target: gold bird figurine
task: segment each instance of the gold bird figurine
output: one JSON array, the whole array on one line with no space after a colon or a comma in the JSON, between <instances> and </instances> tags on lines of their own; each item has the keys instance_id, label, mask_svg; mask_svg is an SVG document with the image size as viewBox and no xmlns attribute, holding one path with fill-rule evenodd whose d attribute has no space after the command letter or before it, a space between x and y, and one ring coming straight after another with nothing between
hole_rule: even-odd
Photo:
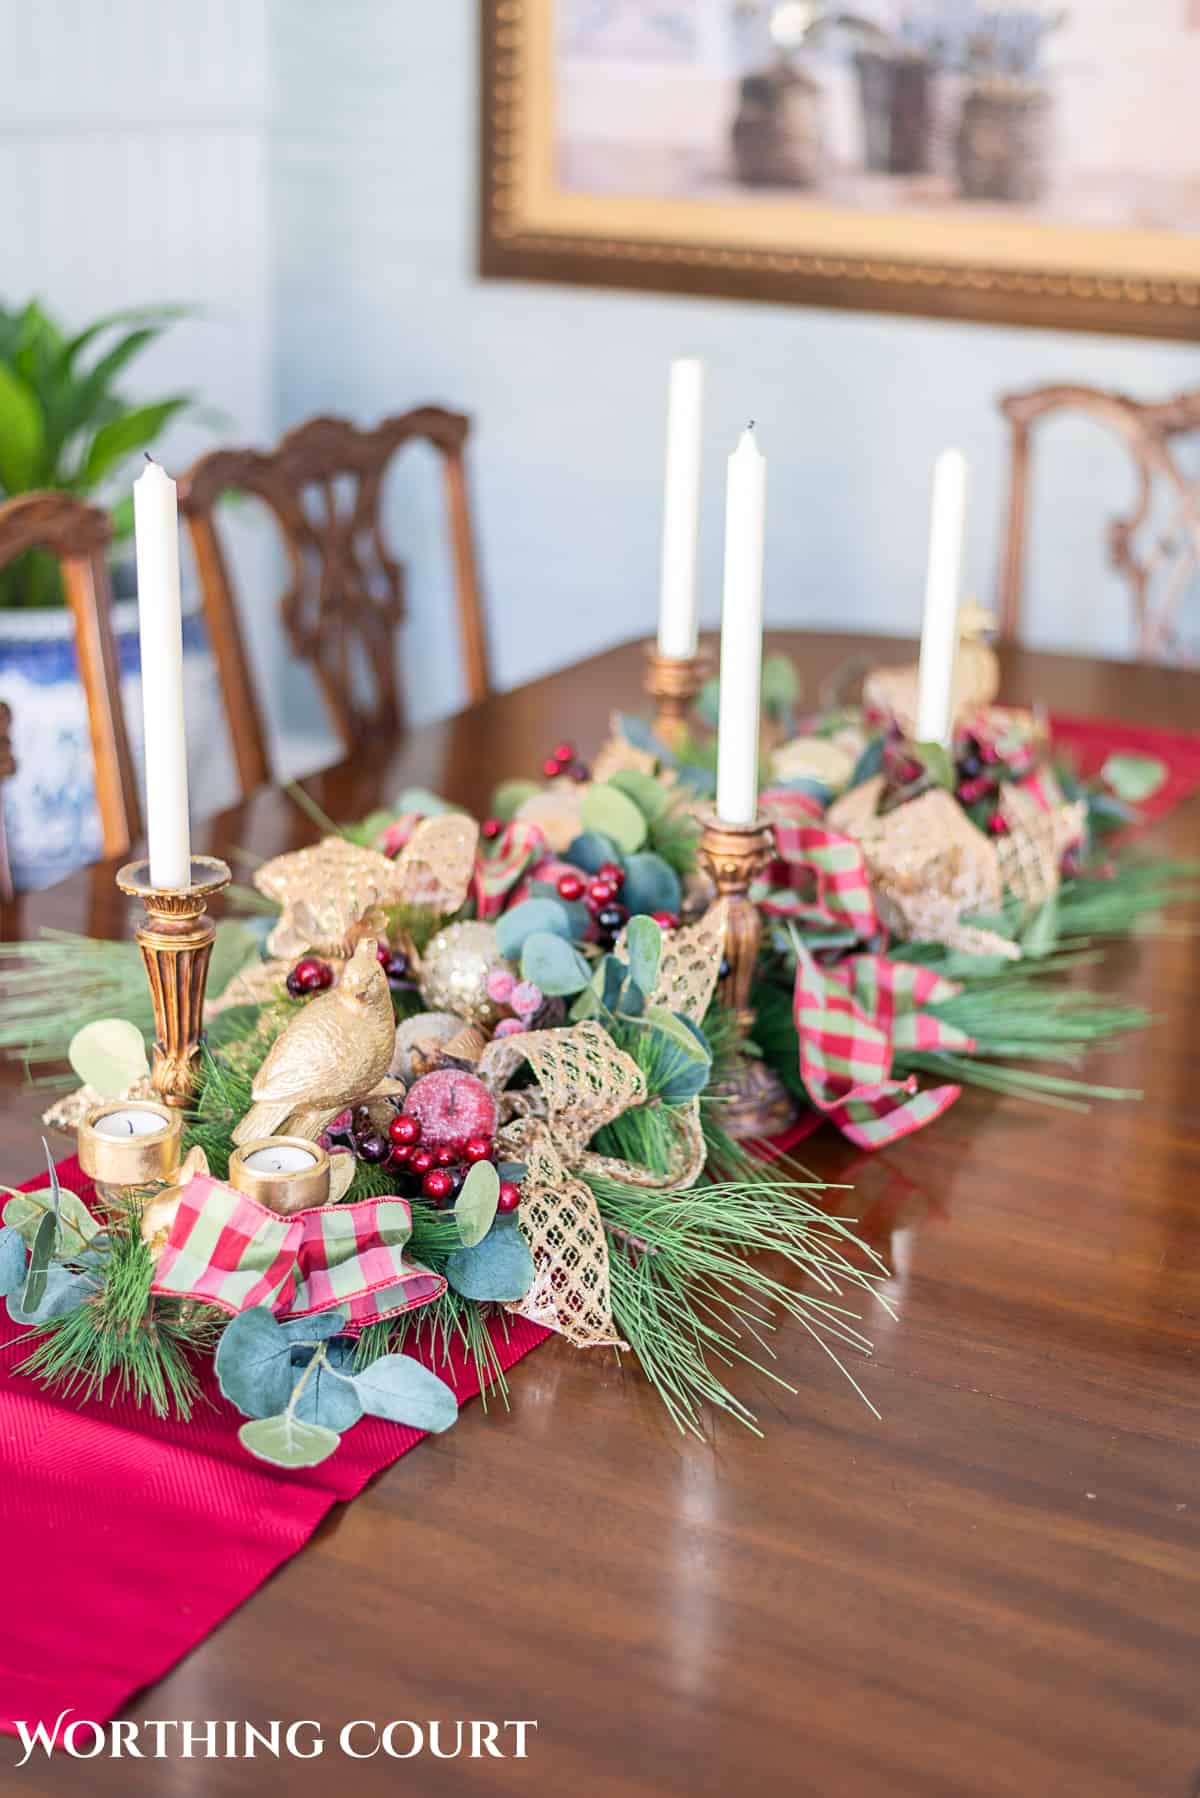
<instances>
[{"instance_id":1,"label":"gold bird figurine","mask_svg":"<svg viewBox=\"0 0 1200 1798\"><path fill-rule=\"evenodd\" d=\"M361 940L334 988L311 999L277 1039L261 1066L252 1087L253 1105L232 1134L238 1144L279 1133L314 1137L333 1113L367 1097L387 1073L395 1042L394 1016L388 983L377 958L375 939Z\"/></svg>"}]
</instances>

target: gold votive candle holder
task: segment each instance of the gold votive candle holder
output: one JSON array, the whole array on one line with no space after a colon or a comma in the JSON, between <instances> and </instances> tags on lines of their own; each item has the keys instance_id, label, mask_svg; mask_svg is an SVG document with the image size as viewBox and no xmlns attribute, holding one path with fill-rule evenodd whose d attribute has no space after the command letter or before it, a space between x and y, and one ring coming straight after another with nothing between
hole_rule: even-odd
<instances>
[{"instance_id":1,"label":"gold votive candle holder","mask_svg":"<svg viewBox=\"0 0 1200 1798\"><path fill-rule=\"evenodd\" d=\"M254 1139L238 1147L230 1157L228 1178L231 1185L278 1215L284 1216L326 1204L330 1194L331 1166L329 1156L319 1144L300 1137L275 1136Z\"/></svg>"}]
</instances>

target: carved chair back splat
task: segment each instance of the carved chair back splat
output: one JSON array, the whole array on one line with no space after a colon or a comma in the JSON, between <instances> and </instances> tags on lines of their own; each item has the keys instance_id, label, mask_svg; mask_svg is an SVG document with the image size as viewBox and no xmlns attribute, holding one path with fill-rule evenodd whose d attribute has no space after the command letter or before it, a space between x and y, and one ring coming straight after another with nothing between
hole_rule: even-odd
<instances>
[{"instance_id":1,"label":"carved chair back splat","mask_svg":"<svg viewBox=\"0 0 1200 1798\"><path fill-rule=\"evenodd\" d=\"M1109 522L1108 547L1111 564L1126 580L1130 594L1137 657L1148 661L1172 659L1178 655L1176 636L1181 603L1200 567L1200 482L1187 478L1174 453L1178 437L1200 431L1200 389L1157 403L1138 402L1124 395L1075 384L1057 384L1002 397L998 403L1010 426L1011 452L1007 526L1002 544L998 589L1001 638L1014 641L1018 639L1027 533L1031 435L1034 425L1051 413L1071 410L1084 413L1114 432L1127 446L1134 463L1136 487L1133 509ZM1155 530L1149 523L1158 494L1164 495L1170 513L1166 529Z\"/></svg>"},{"instance_id":2,"label":"carved chair back splat","mask_svg":"<svg viewBox=\"0 0 1200 1798\"><path fill-rule=\"evenodd\" d=\"M267 505L279 526L287 560L287 581L280 605L290 649L312 666L344 753L396 733L403 721L403 703L395 668L395 633L405 611L404 571L388 550L381 521L381 488L393 457L408 443L424 441L438 451L442 465L468 701L475 704L490 691L488 664L463 459L469 419L436 406L422 406L364 431L342 417L317 416L287 434L273 451L220 449L202 457L180 483L180 501L197 560L210 634L224 685L243 790L269 780L264 731L240 632L234 590L214 519L217 502L225 491L253 494Z\"/></svg>"}]
</instances>

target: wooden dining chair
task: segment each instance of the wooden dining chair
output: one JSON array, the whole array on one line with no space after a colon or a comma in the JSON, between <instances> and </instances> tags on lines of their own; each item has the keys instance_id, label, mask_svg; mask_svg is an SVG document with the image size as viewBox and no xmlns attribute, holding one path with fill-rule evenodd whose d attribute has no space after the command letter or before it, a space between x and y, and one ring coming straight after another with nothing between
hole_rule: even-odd
<instances>
[{"instance_id":1,"label":"wooden dining chair","mask_svg":"<svg viewBox=\"0 0 1200 1798\"><path fill-rule=\"evenodd\" d=\"M241 634L234 587L216 522L217 501L227 491L254 495L267 504L280 529L289 567L280 611L292 652L312 666L344 753L396 732L403 724L404 706L396 674L394 634L405 613L405 571L388 550L381 519L381 488L394 456L409 443L425 442L440 455L456 589L457 617L468 699L475 704L491 687L464 467L468 418L437 406L422 406L363 430L344 418L319 415L288 432L274 450L219 449L202 456L179 484L180 503L197 561L210 635L225 691L240 778L244 791L269 779L265 733Z\"/></svg>"},{"instance_id":2,"label":"wooden dining chair","mask_svg":"<svg viewBox=\"0 0 1200 1798\"><path fill-rule=\"evenodd\" d=\"M1148 661L1177 659L1176 631L1179 611L1191 580L1200 568L1200 482L1188 478L1175 457L1178 438L1200 430L1200 389L1157 403L1140 402L1118 393L1072 384L1058 384L1000 397L998 404L1010 427L1010 477L1006 531L1002 541L998 585L999 635L1014 642L1019 636L1028 518L1031 436L1034 426L1051 414L1073 410L1088 416L1117 435L1131 453L1137 482L1132 510L1110 522L1108 532L1109 562L1126 581L1130 593L1137 656ZM1148 525L1161 493L1166 501L1166 526Z\"/></svg>"},{"instance_id":3,"label":"wooden dining chair","mask_svg":"<svg viewBox=\"0 0 1200 1798\"><path fill-rule=\"evenodd\" d=\"M0 568L32 549L44 550L59 562L66 601L74 621L76 659L86 701L93 755L95 786L105 858L123 855L142 832L134 768L120 696L119 668L111 624L111 591L107 561L112 526L107 512L63 491L36 491L0 503Z\"/></svg>"}]
</instances>

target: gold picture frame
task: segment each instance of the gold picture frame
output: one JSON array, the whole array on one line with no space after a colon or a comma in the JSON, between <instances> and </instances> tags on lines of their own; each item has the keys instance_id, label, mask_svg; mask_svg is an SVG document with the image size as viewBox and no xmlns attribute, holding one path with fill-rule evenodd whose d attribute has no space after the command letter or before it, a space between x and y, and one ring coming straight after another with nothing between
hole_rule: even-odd
<instances>
[{"instance_id":1,"label":"gold picture frame","mask_svg":"<svg viewBox=\"0 0 1200 1798\"><path fill-rule=\"evenodd\" d=\"M556 6L562 0L481 0L481 141L479 269L482 276L622 287L1036 326L1190 339L1200 337L1200 232L1049 223L997 208L945 208L946 216L823 204L817 197L770 192L687 198L650 192L582 191L563 182L557 169Z\"/></svg>"}]
</instances>

